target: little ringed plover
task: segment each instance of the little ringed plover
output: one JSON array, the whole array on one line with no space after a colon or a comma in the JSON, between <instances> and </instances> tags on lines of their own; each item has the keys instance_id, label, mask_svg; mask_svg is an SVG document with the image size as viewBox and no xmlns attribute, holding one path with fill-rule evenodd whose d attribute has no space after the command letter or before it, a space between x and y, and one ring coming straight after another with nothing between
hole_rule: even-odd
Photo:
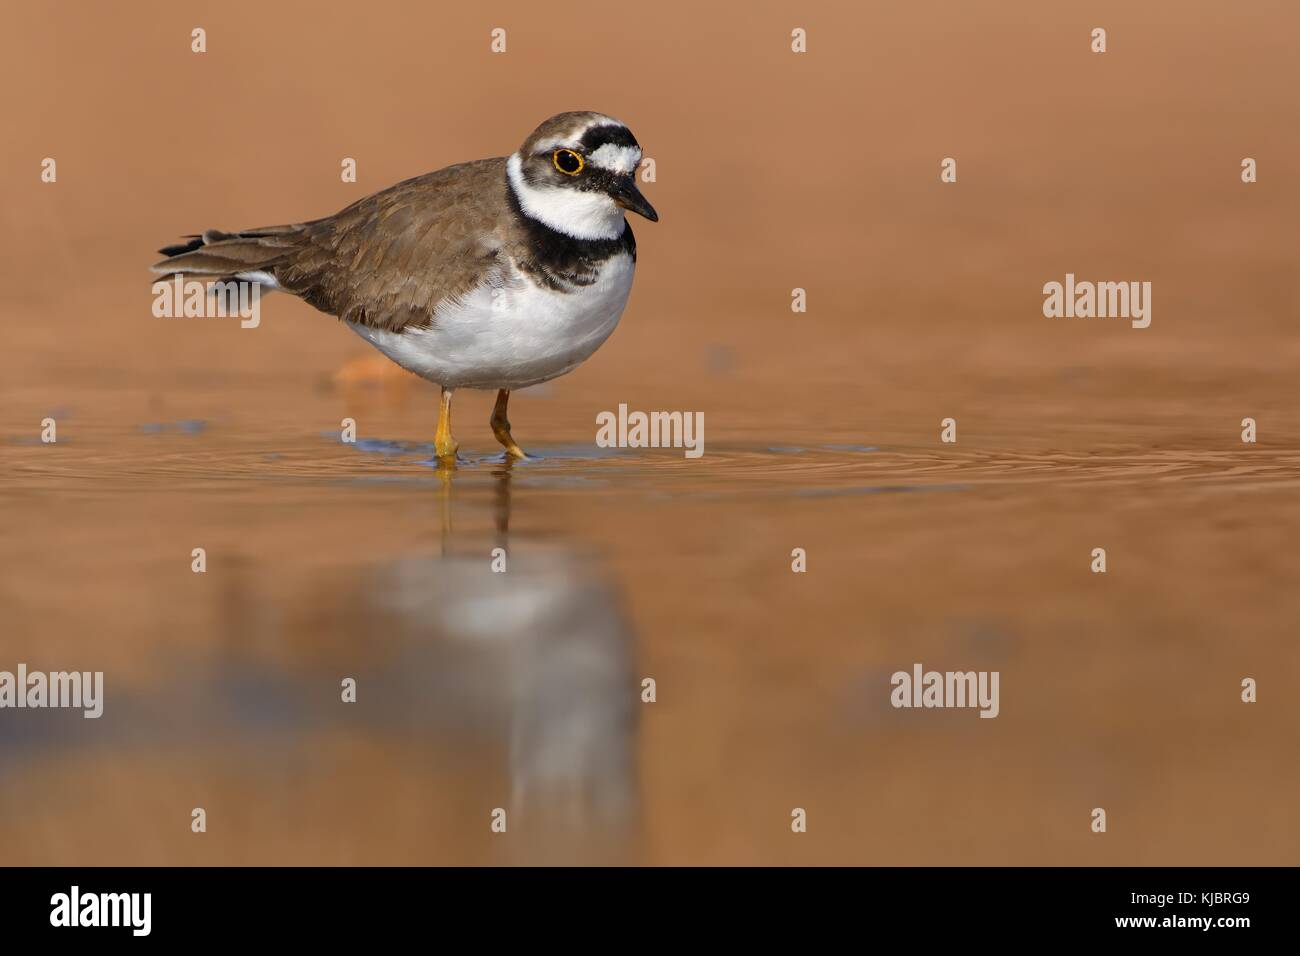
<instances>
[{"instance_id":1,"label":"little ringed plover","mask_svg":"<svg viewBox=\"0 0 1300 956\"><path fill-rule=\"evenodd\" d=\"M634 176L642 154L636 139L623 123L603 114L585 111L560 113L540 124L511 156L463 163L413 178L362 199L331 216L313 221L232 232L209 230L159 250L167 257L152 267L154 273L256 282L265 289L281 289L340 319L397 364L441 386L440 412L434 445L438 457L454 459L458 443L451 436L450 403L456 388L498 389L490 426L510 457L527 457L512 438L506 412L510 391L554 379L585 361L613 332L627 304L636 260L635 241L624 210L658 221L658 214L638 190Z\"/></svg>"}]
</instances>

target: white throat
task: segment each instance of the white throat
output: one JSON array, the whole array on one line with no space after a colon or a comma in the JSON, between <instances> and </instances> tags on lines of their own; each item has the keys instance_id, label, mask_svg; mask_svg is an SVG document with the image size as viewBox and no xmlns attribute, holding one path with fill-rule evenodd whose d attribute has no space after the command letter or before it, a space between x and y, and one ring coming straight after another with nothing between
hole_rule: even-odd
<instances>
[{"instance_id":1,"label":"white throat","mask_svg":"<svg viewBox=\"0 0 1300 956\"><path fill-rule=\"evenodd\" d=\"M533 186L524 180L519 153L510 156L507 162L508 181L525 215L557 231L578 239L615 239L622 235L625 226L624 211L605 193L584 190Z\"/></svg>"}]
</instances>

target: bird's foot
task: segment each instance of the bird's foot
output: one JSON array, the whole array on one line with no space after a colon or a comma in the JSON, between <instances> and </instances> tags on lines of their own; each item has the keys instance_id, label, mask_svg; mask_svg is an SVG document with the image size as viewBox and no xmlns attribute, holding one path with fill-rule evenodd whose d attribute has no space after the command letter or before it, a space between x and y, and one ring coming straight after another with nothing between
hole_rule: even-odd
<instances>
[{"instance_id":1,"label":"bird's foot","mask_svg":"<svg viewBox=\"0 0 1300 956\"><path fill-rule=\"evenodd\" d=\"M504 448L507 457L515 460L524 461L530 460L530 456L514 441L511 435L508 422L499 428L493 423L494 435Z\"/></svg>"},{"instance_id":2,"label":"bird's foot","mask_svg":"<svg viewBox=\"0 0 1300 956\"><path fill-rule=\"evenodd\" d=\"M434 448L436 456L440 461L457 461L458 443L449 435L444 436L440 435L435 439Z\"/></svg>"}]
</instances>

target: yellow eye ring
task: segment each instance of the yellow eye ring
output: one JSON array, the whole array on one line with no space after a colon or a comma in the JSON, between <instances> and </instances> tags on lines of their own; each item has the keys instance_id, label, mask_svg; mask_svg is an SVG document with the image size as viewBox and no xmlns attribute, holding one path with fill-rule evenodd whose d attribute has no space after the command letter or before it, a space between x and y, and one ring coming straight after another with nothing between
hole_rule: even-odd
<instances>
[{"instance_id":1,"label":"yellow eye ring","mask_svg":"<svg viewBox=\"0 0 1300 956\"><path fill-rule=\"evenodd\" d=\"M555 168L566 175L577 176L583 169L586 161L576 152L567 148L556 149L552 157Z\"/></svg>"}]
</instances>

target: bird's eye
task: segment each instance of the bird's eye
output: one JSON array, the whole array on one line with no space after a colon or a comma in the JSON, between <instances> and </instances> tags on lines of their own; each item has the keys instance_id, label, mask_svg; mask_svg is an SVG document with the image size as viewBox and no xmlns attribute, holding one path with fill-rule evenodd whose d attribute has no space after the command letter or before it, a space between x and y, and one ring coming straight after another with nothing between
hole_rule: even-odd
<instances>
[{"instance_id":1,"label":"bird's eye","mask_svg":"<svg viewBox=\"0 0 1300 956\"><path fill-rule=\"evenodd\" d=\"M553 163L558 170L567 175L574 176L581 172L585 164L581 156L573 150L563 148L556 150L553 154Z\"/></svg>"}]
</instances>

